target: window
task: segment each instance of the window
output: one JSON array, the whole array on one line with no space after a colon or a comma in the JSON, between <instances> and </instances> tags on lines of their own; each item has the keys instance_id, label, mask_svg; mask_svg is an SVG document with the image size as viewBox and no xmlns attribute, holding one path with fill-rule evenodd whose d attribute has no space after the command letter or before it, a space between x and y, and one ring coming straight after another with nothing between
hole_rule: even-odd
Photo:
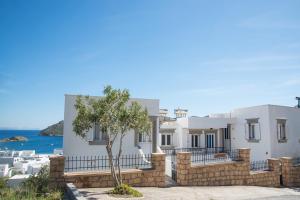
<instances>
[{"instance_id":1,"label":"window","mask_svg":"<svg viewBox=\"0 0 300 200\"><path fill-rule=\"evenodd\" d=\"M279 142L283 142L286 141L287 137L286 136L286 120L284 119L277 119L277 134L278 140Z\"/></svg>"},{"instance_id":2,"label":"window","mask_svg":"<svg viewBox=\"0 0 300 200\"><path fill-rule=\"evenodd\" d=\"M227 140L231 138L230 135L230 128L224 128L224 138Z\"/></svg>"},{"instance_id":3,"label":"window","mask_svg":"<svg viewBox=\"0 0 300 200\"><path fill-rule=\"evenodd\" d=\"M214 140L215 136L214 138L215 134L213 133L209 133L207 134L206 135L206 148L214 148L215 146L215 142Z\"/></svg>"},{"instance_id":4,"label":"window","mask_svg":"<svg viewBox=\"0 0 300 200\"><path fill-rule=\"evenodd\" d=\"M200 147L200 135L196 134L192 134L191 137L192 141L192 145L193 149L195 147Z\"/></svg>"},{"instance_id":5,"label":"window","mask_svg":"<svg viewBox=\"0 0 300 200\"><path fill-rule=\"evenodd\" d=\"M151 134L142 133L138 133L138 141L141 142L151 142Z\"/></svg>"},{"instance_id":6,"label":"window","mask_svg":"<svg viewBox=\"0 0 300 200\"><path fill-rule=\"evenodd\" d=\"M245 136L246 140L248 140L248 142L257 142L259 141L261 137L260 128L259 120L258 118L254 118L252 119L246 119L247 122L245 126L246 133Z\"/></svg>"},{"instance_id":7,"label":"window","mask_svg":"<svg viewBox=\"0 0 300 200\"><path fill-rule=\"evenodd\" d=\"M251 123L248 123L248 129L249 137L247 138L251 139L255 139L255 124Z\"/></svg>"},{"instance_id":8,"label":"window","mask_svg":"<svg viewBox=\"0 0 300 200\"><path fill-rule=\"evenodd\" d=\"M91 133L88 134L88 138L87 138L90 145L105 145L107 138L107 134L103 133L101 129L101 127L99 123L94 123L94 125Z\"/></svg>"},{"instance_id":9,"label":"window","mask_svg":"<svg viewBox=\"0 0 300 200\"><path fill-rule=\"evenodd\" d=\"M101 135L102 137L101 130L99 123L95 123L94 128L93 141L99 141L102 139Z\"/></svg>"},{"instance_id":10,"label":"window","mask_svg":"<svg viewBox=\"0 0 300 200\"><path fill-rule=\"evenodd\" d=\"M164 146L168 146L172 145L172 137L171 136L173 135L169 134L162 134L161 137L161 145Z\"/></svg>"}]
</instances>

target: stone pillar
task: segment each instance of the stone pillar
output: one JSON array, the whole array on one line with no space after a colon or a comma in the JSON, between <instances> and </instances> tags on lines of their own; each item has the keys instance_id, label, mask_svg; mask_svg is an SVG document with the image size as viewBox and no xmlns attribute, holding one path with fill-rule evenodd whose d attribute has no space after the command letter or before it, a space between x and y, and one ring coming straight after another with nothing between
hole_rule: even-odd
<instances>
[{"instance_id":1,"label":"stone pillar","mask_svg":"<svg viewBox=\"0 0 300 200\"><path fill-rule=\"evenodd\" d=\"M188 185L188 181L189 175L188 177L189 170L191 167L191 157L192 153L190 152L178 152L176 155L176 168L177 172L176 173L177 179L177 183L184 186Z\"/></svg>"},{"instance_id":2,"label":"stone pillar","mask_svg":"<svg viewBox=\"0 0 300 200\"><path fill-rule=\"evenodd\" d=\"M153 169L158 170L164 173L165 173L165 153L152 153L151 160Z\"/></svg>"},{"instance_id":3,"label":"stone pillar","mask_svg":"<svg viewBox=\"0 0 300 200\"><path fill-rule=\"evenodd\" d=\"M165 185L165 153L152 153L151 162L152 162L152 166L155 172L153 173L153 177L152 176L149 180L151 181L153 179L153 181L157 187L164 187Z\"/></svg>"},{"instance_id":4,"label":"stone pillar","mask_svg":"<svg viewBox=\"0 0 300 200\"><path fill-rule=\"evenodd\" d=\"M159 135L159 117L153 116L151 117L152 121L152 152L155 153L157 152L157 145L158 147L157 139Z\"/></svg>"},{"instance_id":5,"label":"stone pillar","mask_svg":"<svg viewBox=\"0 0 300 200\"><path fill-rule=\"evenodd\" d=\"M281 169L282 177L283 185L288 187L293 186L292 183L292 178L291 174L293 165L292 160L292 158L290 157L283 157L281 158L280 158L282 170Z\"/></svg>"},{"instance_id":6,"label":"stone pillar","mask_svg":"<svg viewBox=\"0 0 300 200\"><path fill-rule=\"evenodd\" d=\"M274 171L279 174L280 174L280 161L279 159L275 159L271 158L272 159L268 159L268 163L269 169L270 171Z\"/></svg>"},{"instance_id":7,"label":"stone pillar","mask_svg":"<svg viewBox=\"0 0 300 200\"><path fill-rule=\"evenodd\" d=\"M238 149L238 155L240 160L243 161L247 171L250 172L250 149L248 148L241 148L243 149Z\"/></svg>"},{"instance_id":8,"label":"stone pillar","mask_svg":"<svg viewBox=\"0 0 300 200\"><path fill-rule=\"evenodd\" d=\"M273 186L278 187L280 186L280 177L281 171L280 160L278 159L268 159L268 162L269 170L275 173L274 179Z\"/></svg>"},{"instance_id":9,"label":"stone pillar","mask_svg":"<svg viewBox=\"0 0 300 200\"><path fill-rule=\"evenodd\" d=\"M65 157L63 156L50 156L50 171L49 175L50 181L50 187L52 188L63 187L65 186L64 179L64 171Z\"/></svg>"}]
</instances>

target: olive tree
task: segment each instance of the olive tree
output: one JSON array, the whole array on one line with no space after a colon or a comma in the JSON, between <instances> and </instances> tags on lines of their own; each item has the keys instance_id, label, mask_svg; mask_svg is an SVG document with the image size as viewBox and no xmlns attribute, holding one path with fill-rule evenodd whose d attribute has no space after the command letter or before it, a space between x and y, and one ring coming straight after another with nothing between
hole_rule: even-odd
<instances>
[{"instance_id":1,"label":"olive tree","mask_svg":"<svg viewBox=\"0 0 300 200\"><path fill-rule=\"evenodd\" d=\"M148 112L137 102L132 102L129 106L128 103L130 95L128 90L113 89L111 86L105 86L103 93L103 97L97 99L86 96L78 96L76 100L75 106L77 113L75 120L73 122L73 130L79 137L85 138L89 130L94 127L95 124L99 124L102 134L106 135L105 139L106 147L111 173L115 186L118 186L122 184L121 170L120 163L120 158L122 154L123 139L130 130L134 130L147 135L151 129L151 122L148 116ZM117 154L115 158L112 149L117 140L118 142Z\"/></svg>"}]
</instances>

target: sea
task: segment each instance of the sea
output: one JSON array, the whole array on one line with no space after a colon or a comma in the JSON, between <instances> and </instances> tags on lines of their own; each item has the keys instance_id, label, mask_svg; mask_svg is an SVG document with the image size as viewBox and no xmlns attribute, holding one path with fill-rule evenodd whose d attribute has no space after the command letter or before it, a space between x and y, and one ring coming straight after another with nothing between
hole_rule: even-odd
<instances>
[{"instance_id":1,"label":"sea","mask_svg":"<svg viewBox=\"0 0 300 200\"><path fill-rule=\"evenodd\" d=\"M13 142L0 142L0 149L3 150L35 150L37 154L52 154L54 149L58 149L62 148L63 141L63 137L61 136L40 136L39 134L40 130L0 130L0 140L5 138L9 138L15 136L21 136L25 137L29 140L27 141Z\"/></svg>"}]
</instances>

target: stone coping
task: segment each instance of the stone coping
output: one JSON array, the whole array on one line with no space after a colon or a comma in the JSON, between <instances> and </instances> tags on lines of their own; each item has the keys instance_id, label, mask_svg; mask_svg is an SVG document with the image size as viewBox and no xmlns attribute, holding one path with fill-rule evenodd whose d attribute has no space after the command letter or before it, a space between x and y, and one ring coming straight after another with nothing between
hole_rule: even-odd
<instances>
[{"instance_id":1,"label":"stone coping","mask_svg":"<svg viewBox=\"0 0 300 200\"><path fill-rule=\"evenodd\" d=\"M66 186L66 192L68 196L68 199L73 200L88 200L84 197L83 197L77 189L75 185L72 183L67 183Z\"/></svg>"},{"instance_id":2,"label":"stone coping","mask_svg":"<svg viewBox=\"0 0 300 200\"><path fill-rule=\"evenodd\" d=\"M243 162L241 161L227 161L225 162L219 162L205 163L205 165L203 164L199 164L197 163L193 164L192 162L191 167L205 167L214 166L219 165L217 166L232 164L238 164Z\"/></svg>"},{"instance_id":3,"label":"stone coping","mask_svg":"<svg viewBox=\"0 0 300 200\"><path fill-rule=\"evenodd\" d=\"M275 171L265 170L261 170L259 171L250 171L250 175L259 174L267 173L271 173Z\"/></svg>"},{"instance_id":4,"label":"stone coping","mask_svg":"<svg viewBox=\"0 0 300 200\"><path fill-rule=\"evenodd\" d=\"M93 176L105 175L109 175L112 173L109 171L83 171L79 172L65 172L64 175L65 177L72 176L72 177L77 176L86 176L84 175ZM122 171L121 172L122 175L127 174L132 174L141 173L147 169L140 170L142 169L128 169L130 170ZM149 169L149 171L151 170L153 169Z\"/></svg>"}]
</instances>

